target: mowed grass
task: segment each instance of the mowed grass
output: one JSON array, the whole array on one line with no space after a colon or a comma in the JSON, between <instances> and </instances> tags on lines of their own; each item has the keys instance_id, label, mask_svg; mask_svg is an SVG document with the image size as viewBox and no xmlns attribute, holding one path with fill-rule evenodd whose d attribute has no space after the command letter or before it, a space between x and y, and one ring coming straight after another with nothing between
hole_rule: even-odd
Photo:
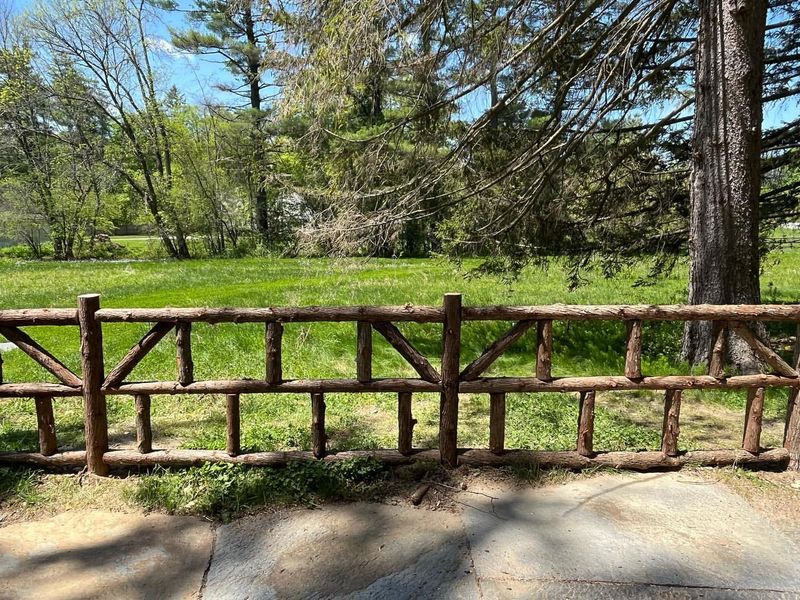
<instances>
[{"instance_id":1,"label":"mowed grass","mask_svg":"<svg viewBox=\"0 0 800 600\"><path fill-rule=\"evenodd\" d=\"M468 277L476 261L458 267L440 260L217 259L188 261L84 262L69 263L0 261L0 308L73 307L79 294L98 291L103 307L355 305L440 305L445 292L462 291L465 305L579 303L681 303L686 299L686 267L654 283L645 281L647 264L625 269L612 279L590 275L584 286L569 292L564 267L555 259L547 269L529 268L515 282L492 276ZM355 323L299 323L286 325L283 344L284 378L355 377ZM192 337L196 379L264 378L264 326L257 324L194 325ZM575 394L509 394L508 402L507 447L553 449L574 449L578 402ZM331 394L327 396L329 445L333 449L368 449L396 446L396 397L392 394ZM624 368L625 324L609 322L555 323L553 369L555 376L620 374ZM242 440L245 450L307 449L310 445L310 402L306 394L242 396ZM153 424L157 447L225 448L224 398L218 395L153 397ZM658 448L663 404L659 393L601 393L597 412L595 448L606 450ZM745 393L686 393L680 443L687 448L735 445L740 440ZM690 372L678 359L682 326L678 323L647 323L644 329L643 371L647 374L673 374ZM37 445L36 421L32 400L0 400L0 450L34 450ZM800 252L793 250L768 258L762 278L765 302L800 302ZM481 447L488 445L488 397L464 393L460 405L459 445ZM77 372L79 368L79 342L76 327L29 327L32 335ZM60 449L83 447L81 399L55 399L56 423ZM176 379L174 337L166 337L135 370L128 380ZM415 446L432 447L437 445L438 396L434 394L414 395ZM107 372L148 329L147 324L107 324L103 328ZM502 356L489 370L490 375L528 375L533 370L535 333L529 334ZM133 402L130 397L108 397L112 447L134 444ZM462 368L511 325L511 323L466 323L463 330ZM55 380L17 349L3 352L5 382ZM416 376L414 370L376 333L373 376ZM435 366L440 359L441 325L403 324L399 326ZM767 394L765 444L778 444L787 394L780 389ZM780 351L789 352L793 328L783 325L771 329L772 338L783 340Z\"/></svg>"}]
</instances>

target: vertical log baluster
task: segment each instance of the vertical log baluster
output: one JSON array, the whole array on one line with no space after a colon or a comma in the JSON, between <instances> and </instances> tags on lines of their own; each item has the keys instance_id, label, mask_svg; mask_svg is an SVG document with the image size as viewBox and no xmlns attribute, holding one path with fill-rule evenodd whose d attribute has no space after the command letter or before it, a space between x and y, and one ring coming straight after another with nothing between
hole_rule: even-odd
<instances>
[{"instance_id":1,"label":"vertical log baluster","mask_svg":"<svg viewBox=\"0 0 800 600\"><path fill-rule=\"evenodd\" d=\"M35 403L37 418L37 422L39 445L40 453L44 456L51 456L57 452L57 444L52 400L52 396L41 396L35 398Z\"/></svg>"},{"instance_id":2,"label":"vertical log baluster","mask_svg":"<svg viewBox=\"0 0 800 600\"><path fill-rule=\"evenodd\" d=\"M789 453L789 463L787 469L795 471L800 470L800 402L797 401L800 397L800 388L796 387L792 387L789 391L783 441L783 445ZM796 336L794 350L794 358L793 363L796 369L800 368L800 322L796 326Z\"/></svg>"},{"instance_id":3,"label":"vertical log baluster","mask_svg":"<svg viewBox=\"0 0 800 600\"><path fill-rule=\"evenodd\" d=\"M227 434L226 451L229 456L237 456L241 451L240 420L240 398L239 394L226 394L226 428Z\"/></svg>"},{"instance_id":4,"label":"vertical log baluster","mask_svg":"<svg viewBox=\"0 0 800 600\"><path fill-rule=\"evenodd\" d=\"M137 443L137 449L139 453L148 453L152 451L151 407L151 396L144 394L136 394L134 399L135 413L135 420Z\"/></svg>"},{"instance_id":5,"label":"vertical log baluster","mask_svg":"<svg viewBox=\"0 0 800 600\"><path fill-rule=\"evenodd\" d=\"M593 455L593 436L594 424L595 402L596 391L580 392L577 445L577 451L580 455L589 457Z\"/></svg>"},{"instance_id":6,"label":"vertical log baluster","mask_svg":"<svg viewBox=\"0 0 800 600\"><path fill-rule=\"evenodd\" d=\"M506 404L506 393L490 393L490 424L489 447L491 452L495 454L503 454L505 450L504 446L505 436Z\"/></svg>"},{"instance_id":7,"label":"vertical log baluster","mask_svg":"<svg viewBox=\"0 0 800 600\"><path fill-rule=\"evenodd\" d=\"M742 445L743 449L752 454L758 454L760 449L760 437L761 433L765 390L763 387L753 389L749 389L747 401L746 412L745 425Z\"/></svg>"},{"instance_id":8,"label":"vertical log baluster","mask_svg":"<svg viewBox=\"0 0 800 600\"><path fill-rule=\"evenodd\" d=\"M3 362L2 353L0 353L0 384L3 384L4 380L3 379Z\"/></svg>"},{"instance_id":9,"label":"vertical log baluster","mask_svg":"<svg viewBox=\"0 0 800 600\"><path fill-rule=\"evenodd\" d=\"M682 390L666 390L665 395L664 415L662 429L662 440L661 451L668 456L676 456L678 453L677 446L677 442L680 430L679 423L682 394Z\"/></svg>"},{"instance_id":10,"label":"vertical log baluster","mask_svg":"<svg viewBox=\"0 0 800 600\"><path fill-rule=\"evenodd\" d=\"M101 390L104 377L102 329L100 321L95 316L100 307L100 297L97 293L78 296L78 317L81 338L82 390L84 409L86 456L87 466L89 473L103 476L108 474L108 469L103 460L103 455L108 449L108 431L106 399Z\"/></svg>"},{"instance_id":11,"label":"vertical log baluster","mask_svg":"<svg viewBox=\"0 0 800 600\"><path fill-rule=\"evenodd\" d=\"M537 322L537 353L536 378L545 381L551 380L552 354L553 341L552 340L552 320L541 320Z\"/></svg>"},{"instance_id":12,"label":"vertical log baluster","mask_svg":"<svg viewBox=\"0 0 800 600\"><path fill-rule=\"evenodd\" d=\"M783 445L789 453L789 462L787 468L794 471L800 470L800 402L797 401L800 397L800 388L796 387L792 387L789 391L788 397L787 410L784 433Z\"/></svg>"},{"instance_id":13,"label":"vertical log baluster","mask_svg":"<svg viewBox=\"0 0 800 600\"><path fill-rule=\"evenodd\" d=\"M712 322L712 335L713 343L709 360L709 375L717 379L723 379L725 375L724 369L726 348L727 326L726 322L717 321Z\"/></svg>"},{"instance_id":14,"label":"vertical log baluster","mask_svg":"<svg viewBox=\"0 0 800 600\"><path fill-rule=\"evenodd\" d=\"M630 320L626 321L627 337L625 368L625 376L630 379L638 379L642 378L641 363L642 320Z\"/></svg>"},{"instance_id":15,"label":"vertical log baluster","mask_svg":"<svg viewBox=\"0 0 800 600\"><path fill-rule=\"evenodd\" d=\"M283 381L282 364L282 347L283 323L275 321L267 323L266 328L266 379L269 384L275 385L279 384Z\"/></svg>"},{"instance_id":16,"label":"vertical log baluster","mask_svg":"<svg viewBox=\"0 0 800 600\"><path fill-rule=\"evenodd\" d=\"M449 293L444 295L443 349L441 367L441 380L439 440L440 461L444 464L451 467L457 466L457 428L459 404L459 389L462 299L461 294Z\"/></svg>"},{"instance_id":17,"label":"vertical log baluster","mask_svg":"<svg viewBox=\"0 0 800 600\"><path fill-rule=\"evenodd\" d=\"M406 455L411 454L413 445L413 431L414 425L418 422L413 418L412 411L412 392L400 392L398 395L398 449L401 454Z\"/></svg>"},{"instance_id":18,"label":"vertical log baluster","mask_svg":"<svg viewBox=\"0 0 800 600\"><path fill-rule=\"evenodd\" d=\"M356 356L357 370L357 378L359 382L365 383L372 380L372 325L368 322L361 322L360 320L357 324L357 352Z\"/></svg>"},{"instance_id":19,"label":"vertical log baluster","mask_svg":"<svg viewBox=\"0 0 800 600\"><path fill-rule=\"evenodd\" d=\"M326 406L323 393L311 393L312 420L311 427L313 455L318 459L323 458L326 454L326 448L327 438L325 430L325 418Z\"/></svg>"},{"instance_id":20,"label":"vertical log baluster","mask_svg":"<svg viewBox=\"0 0 800 600\"><path fill-rule=\"evenodd\" d=\"M176 357L178 372L178 383L183 386L193 383L194 379L194 366L192 357L191 338L192 322L178 322L176 326Z\"/></svg>"}]
</instances>

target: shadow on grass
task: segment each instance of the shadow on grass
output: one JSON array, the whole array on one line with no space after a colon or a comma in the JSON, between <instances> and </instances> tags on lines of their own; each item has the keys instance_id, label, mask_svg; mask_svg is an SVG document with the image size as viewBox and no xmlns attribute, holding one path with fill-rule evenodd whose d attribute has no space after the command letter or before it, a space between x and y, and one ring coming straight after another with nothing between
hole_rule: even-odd
<instances>
[{"instance_id":1,"label":"shadow on grass","mask_svg":"<svg viewBox=\"0 0 800 600\"><path fill-rule=\"evenodd\" d=\"M39 448L38 433L37 429L16 429L0 432L0 451L38 452ZM56 435L59 451L68 450L80 450L85 448L83 423L69 423L60 425L56 422Z\"/></svg>"}]
</instances>

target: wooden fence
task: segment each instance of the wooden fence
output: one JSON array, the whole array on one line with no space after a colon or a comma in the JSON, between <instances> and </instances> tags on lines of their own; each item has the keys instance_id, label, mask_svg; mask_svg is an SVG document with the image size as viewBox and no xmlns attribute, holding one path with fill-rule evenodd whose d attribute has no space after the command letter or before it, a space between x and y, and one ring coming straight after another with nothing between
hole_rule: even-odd
<instances>
[{"instance_id":1,"label":"wooden fence","mask_svg":"<svg viewBox=\"0 0 800 600\"><path fill-rule=\"evenodd\" d=\"M800 414L798 365L791 366L754 334L749 324L761 321L800 321L800 305L685 305L589 306L571 305L462 307L461 294L445 294L442 306L239 308L101 309L99 295L81 295L76 309L0 310L0 334L52 374L60 384L3 382L0 358L0 397L34 397L38 423L40 452L0 452L0 462L55 466L87 465L91 473L105 474L110 467L185 466L209 462L236 462L255 465L277 465L299 458L336 459L368 454L393 463L422 458L439 458L445 465L530 463L577 468L600 465L637 469L677 468L685 464L718 465L798 466L800 459ZM563 452L507 450L505 446L506 394L514 392L575 392L580 395L576 450ZM326 452L325 393L392 392L398 396L398 445L397 450ZM150 420L150 396L155 395L224 393L226 397L227 450L153 450ZM595 395L605 390L663 390L665 394L661 451L595 452L593 445ZM299 322L354 322L357 330L354 379L286 380L282 369L281 346L284 325ZM240 394L301 393L310 395L312 452L240 452ZM265 367L263 379L200 381L194 379L191 340L193 323L265 323ZM625 321L628 331L623 375L553 378L551 372L553 345L553 321L583 321L588 320ZM679 452L677 442L683 389L742 389L748 392L742 449ZM712 321L715 341L707 375L646 376L641 369L643 321L680 321L697 320ZM457 448L459 393L484 393L490 395L489 450ZM86 451L58 452L53 411L53 397L83 396ZM40 326L79 326L81 343L81 377L72 371L19 327ZM151 349L172 330L176 331L177 376L175 381L128 382L126 377ZM135 403L138 450L109 450L106 396L131 395ZM440 393L439 448L412 449L413 416L411 396L416 392ZM143 322L155 324L109 373L104 372L102 323ZM789 389L784 448L760 448L764 391L771 386ZM530 377L482 377L489 367L526 332L536 330L536 360ZM509 321L515 324L476 359L461 369L461 334L464 321ZM727 376L724 370L725 344L729 330L739 335L774 372L767 374ZM418 378L374 378L372 374L372 339L375 330L418 372ZM439 370L397 329L396 322L441 323L444 332Z\"/></svg>"}]
</instances>

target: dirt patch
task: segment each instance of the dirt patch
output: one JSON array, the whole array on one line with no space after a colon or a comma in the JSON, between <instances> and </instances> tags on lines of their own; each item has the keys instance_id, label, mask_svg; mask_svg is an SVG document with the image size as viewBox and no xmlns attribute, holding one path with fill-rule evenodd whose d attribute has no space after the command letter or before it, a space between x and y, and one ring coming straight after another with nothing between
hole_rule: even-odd
<instances>
[{"instance_id":1,"label":"dirt patch","mask_svg":"<svg viewBox=\"0 0 800 600\"><path fill-rule=\"evenodd\" d=\"M796 544L800 545L800 473L791 471L775 472L756 472L733 468L697 469L699 474L709 481L719 482L746 500L754 509L765 517Z\"/></svg>"},{"instance_id":2,"label":"dirt patch","mask_svg":"<svg viewBox=\"0 0 800 600\"><path fill-rule=\"evenodd\" d=\"M29 493L21 497L14 497L0 504L0 528L19 522L42 519L73 510L93 509L132 514L142 514L143 511L132 505L125 498L126 492L134 487L137 479L128 477L121 478L117 477L101 478L82 474L36 474L36 483Z\"/></svg>"}]
</instances>

